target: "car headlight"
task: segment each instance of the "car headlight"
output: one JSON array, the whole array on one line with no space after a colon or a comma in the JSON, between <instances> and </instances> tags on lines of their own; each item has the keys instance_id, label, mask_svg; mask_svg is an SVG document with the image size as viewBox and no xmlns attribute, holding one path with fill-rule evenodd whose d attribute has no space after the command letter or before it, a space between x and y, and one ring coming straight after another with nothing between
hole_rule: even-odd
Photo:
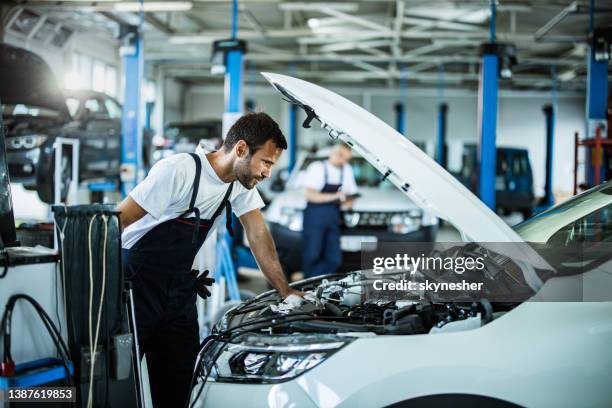
<instances>
[{"instance_id":1,"label":"car headlight","mask_svg":"<svg viewBox=\"0 0 612 408\"><path fill-rule=\"evenodd\" d=\"M289 207L285 207L281 209L280 224L283 225L293 231L301 231L303 226L303 214L302 210L295 208Z\"/></svg>"},{"instance_id":2,"label":"car headlight","mask_svg":"<svg viewBox=\"0 0 612 408\"><path fill-rule=\"evenodd\" d=\"M278 383L290 380L319 365L334 353L350 342L352 338L327 334L305 335L295 335L271 336L249 335L240 339L239 343L226 343L218 341L207 350L203 357L202 361L204 372L210 371L209 378L217 381L224 382Z\"/></svg>"},{"instance_id":3,"label":"car headlight","mask_svg":"<svg viewBox=\"0 0 612 408\"><path fill-rule=\"evenodd\" d=\"M37 147L39 147L48 139L48 135L25 135L21 136L8 137L6 140L7 142L7 149L11 150L30 149Z\"/></svg>"},{"instance_id":4,"label":"car headlight","mask_svg":"<svg viewBox=\"0 0 612 408\"><path fill-rule=\"evenodd\" d=\"M421 224L420 214L403 213L401 214L395 214L391 216L388 223L388 227L391 232L399 234L406 234L411 232L416 231L420 228Z\"/></svg>"}]
</instances>

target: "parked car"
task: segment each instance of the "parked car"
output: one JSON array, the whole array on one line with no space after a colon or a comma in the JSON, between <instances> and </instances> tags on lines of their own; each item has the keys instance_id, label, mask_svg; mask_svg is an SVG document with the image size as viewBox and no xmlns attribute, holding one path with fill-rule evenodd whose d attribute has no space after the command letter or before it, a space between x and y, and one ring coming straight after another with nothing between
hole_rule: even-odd
<instances>
[{"instance_id":1,"label":"parked car","mask_svg":"<svg viewBox=\"0 0 612 408\"><path fill-rule=\"evenodd\" d=\"M527 149L506 147L497 147L496 166L496 209L506 214L517 211L521 213L525 219L531 217L535 204L535 199L533 187L533 177L531 165ZM478 192L477 150L476 145L464 145L462 166L458 176L461 182L473 192Z\"/></svg>"},{"instance_id":2,"label":"parked car","mask_svg":"<svg viewBox=\"0 0 612 408\"><path fill-rule=\"evenodd\" d=\"M48 65L38 56L29 51L0 43L0 72L3 79L0 83L0 100L3 110L3 119L6 129L7 160L11 181L23 184L25 188L37 191L42 202L53 203L55 158L54 143L57 137L74 138L80 140L79 159L79 181L102 178L119 180L121 153L121 124L122 106L113 98L100 92L71 90L61 91ZM66 147L61 161L62 199L66 197L71 177L71 149ZM145 167L149 164L150 133L145 132L143 139L143 155Z\"/></svg>"},{"instance_id":3,"label":"parked car","mask_svg":"<svg viewBox=\"0 0 612 408\"><path fill-rule=\"evenodd\" d=\"M199 143L204 150L211 151L216 150L221 147L223 141L222 136L222 121L213 119L191 122L174 122L167 125L162 136L161 135L154 138L155 149L154 156L154 162L173 154L189 152L194 152Z\"/></svg>"},{"instance_id":4,"label":"parked car","mask_svg":"<svg viewBox=\"0 0 612 408\"><path fill-rule=\"evenodd\" d=\"M360 107L323 88L285 75L263 74L286 99L308 109L335 137L350 145L411 199L453 224L471 242L469 251L490 250L487 243L519 244L523 253L507 255L499 245L481 273L491 285L509 278L528 290L526 299L539 298L570 281L581 283L590 301L525 301L492 303L480 296L468 303L427 301L418 290L382 300L364 289L372 285L367 270L313 278L292 285L305 292L305 301L284 301L272 290L225 313L202 348L191 399L194 406L405 407L548 407L611 406L612 353L608 352L612 341L612 251L599 251L599 259L575 259L563 251L563 243L582 242L589 239L604 246L612 241L612 182L540 214L514 231L455 178L389 126ZM557 235L560 248L552 258L546 258L523 239L546 242ZM415 272L415 276L428 276L431 272L426 266ZM404 271L388 272L397 283Z\"/></svg>"},{"instance_id":5,"label":"parked car","mask_svg":"<svg viewBox=\"0 0 612 408\"><path fill-rule=\"evenodd\" d=\"M341 209L341 247L343 254L343 270L349 270L359 267L361 260L360 254L362 242L376 242L380 241L393 242L402 241L431 242L435 241L438 223L436 218L420 208L401 192L396 189L390 181L384 179L365 158L355 154L350 163L353 169L360 196L355 201L351 209ZM330 148L323 148L314 153L302 154L284 187L284 191L276 196L265 211L265 217L275 242L280 261L287 276L294 272L302 270L302 249L303 211L306 205L302 180L309 165L315 161L326 160L329 156Z\"/></svg>"}]
</instances>

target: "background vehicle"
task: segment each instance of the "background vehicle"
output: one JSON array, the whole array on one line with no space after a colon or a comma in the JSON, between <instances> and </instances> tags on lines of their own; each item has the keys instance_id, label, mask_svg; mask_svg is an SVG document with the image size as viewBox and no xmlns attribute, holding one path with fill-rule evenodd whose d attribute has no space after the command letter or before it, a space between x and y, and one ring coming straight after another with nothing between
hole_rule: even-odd
<instances>
[{"instance_id":1,"label":"background vehicle","mask_svg":"<svg viewBox=\"0 0 612 408\"><path fill-rule=\"evenodd\" d=\"M498 211L502 211L506 214L517 211L523 214L525 219L531 216L535 203L533 188L533 177L531 165L527 149L503 147L498 147L496 165L496 206ZM457 176L461 182L473 192L476 193L478 188L477 155L477 149L475 145L464 145L463 158L461 170Z\"/></svg>"},{"instance_id":2,"label":"background vehicle","mask_svg":"<svg viewBox=\"0 0 612 408\"><path fill-rule=\"evenodd\" d=\"M162 136L157 136L154 138L155 150L153 160L157 161L172 154L196 151L195 150L199 143L204 149L209 151L216 150L220 147L223 141L222 136L222 122L218 120L205 120L194 122L174 122L167 125Z\"/></svg>"},{"instance_id":3,"label":"background vehicle","mask_svg":"<svg viewBox=\"0 0 612 408\"><path fill-rule=\"evenodd\" d=\"M355 200L352 210L342 209L341 246L343 253L343 271L360 267L360 258L361 242L389 242L406 241L429 242L434 241L437 233L437 219L417 206L388 181L382 180L382 176L362 156L354 155L351 164L361 196ZM312 162L327 159L329 155L329 147L315 153L305 154L300 157L284 188L272 201L265 214L266 220L269 224L283 268L288 275L301 269L302 227L303 211L306 205L302 181L305 171Z\"/></svg>"},{"instance_id":4,"label":"background vehicle","mask_svg":"<svg viewBox=\"0 0 612 408\"><path fill-rule=\"evenodd\" d=\"M14 78L0 83L0 100L3 105L3 119L6 129L7 162L12 182L21 183L28 189L36 190L42 201L49 203L53 202L55 157L54 142L57 137L74 138L80 140L79 163L79 181L101 178L119 179L121 154L121 122L122 108L114 98L99 92L87 91L60 90L48 65L38 56L26 50L0 43L0 71L3 78ZM66 196L71 175L71 155L67 147L61 163L62 187L62 199ZM150 147L150 133L145 130L143 138L144 165L148 167Z\"/></svg>"}]
</instances>

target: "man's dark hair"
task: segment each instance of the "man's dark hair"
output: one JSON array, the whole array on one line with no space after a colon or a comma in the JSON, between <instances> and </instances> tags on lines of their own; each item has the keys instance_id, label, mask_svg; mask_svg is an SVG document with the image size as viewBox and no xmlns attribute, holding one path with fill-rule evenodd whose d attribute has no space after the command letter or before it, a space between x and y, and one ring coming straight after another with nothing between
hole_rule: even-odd
<instances>
[{"instance_id":1,"label":"man's dark hair","mask_svg":"<svg viewBox=\"0 0 612 408\"><path fill-rule=\"evenodd\" d=\"M258 113L248 113L239 118L229 130L223 144L225 150L228 151L232 149L239 140L244 140L249 148L249 154L251 156L265 144L268 140L272 140L275 145L283 150L287 149L287 142L277 123L266 113L260 112Z\"/></svg>"}]
</instances>

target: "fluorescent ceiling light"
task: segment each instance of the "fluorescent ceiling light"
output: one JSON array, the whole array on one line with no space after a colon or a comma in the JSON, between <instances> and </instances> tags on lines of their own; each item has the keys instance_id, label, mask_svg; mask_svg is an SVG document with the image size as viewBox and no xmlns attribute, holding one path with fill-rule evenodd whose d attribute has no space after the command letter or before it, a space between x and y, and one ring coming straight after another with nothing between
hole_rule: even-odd
<instances>
[{"instance_id":1,"label":"fluorescent ceiling light","mask_svg":"<svg viewBox=\"0 0 612 408\"><path fill-rule=\"evenodd\" d=\"M114 4L113 6L116 11L129 12L138 12L142 10L145 12L153 12L176 11L187 11L191 10L193 6L192 2L179 1L175 2L167 1L158 1L156 2L144 2L141 4L140 2L118 3Z\"/></svg>"},{"instance_id":2,"label":"fluorescent ceiling light","mask_svg":"<svg viewBox=\"0 0 612 408\"><path fill-rule=\"evenodd\" d=\"M314 29L320 27L321 23L319 19L315 18L311 18L307 20L307 24L309 28Z\"/></svg>"}]
</instances>

